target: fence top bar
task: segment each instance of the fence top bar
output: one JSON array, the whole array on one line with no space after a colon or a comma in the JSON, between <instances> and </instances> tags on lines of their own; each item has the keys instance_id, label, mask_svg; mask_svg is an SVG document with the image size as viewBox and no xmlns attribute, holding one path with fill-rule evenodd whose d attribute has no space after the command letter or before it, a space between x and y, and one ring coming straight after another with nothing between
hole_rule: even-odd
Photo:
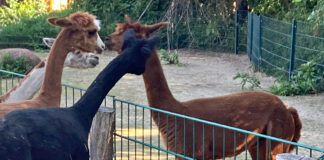
<instances>
[{"instance_id":1,"label":"fence top bar","mask_svg":"<svg viewBox=\"0 0 324 160\"><path fill-rule=\"evenodd\" d=\"M324 149L321 149L316 147L312 147L304 144L293 142L278 138L265 135L246 130L233 127L216 123L214 122L209 121L196 118L171 112L159 109L154 108L147 106L138 104L115 98L114 100L130 104L136 106L159 112L183 118L188 119L199 122L215 126L220 127L231 130L253 135L272 140L290 144L301 147L317 151L322 152L324 153Z\"/></svg>"},{"instance_id":2,"label":"fence top bar","mask_svg":"<svg viewBox=\"0 0 324 160\"><path fill-rule=\"evenodd\" d=\"M13 72L0 69L0 72L5 73L11 74L16 76L25 77L25 75L23 74L21 74Z\"/></svg>"},{"instance_id":3,"label":"fence top bar","mask_svg":"<svg viewBox=\"0 0 324 160\"><path fill-rule=\"evenodd\" d=\"M26 75L13 72L0 69L0 73L5 73L10 74L21 77L25 77ZM71 88L78 89L79 90L86 91L86 89L81 88L66 84L62 84L62 86L65 86ZM115 96L107 94L108 97L113 97L111 98L115 97Z\"/></svg>"}]
</instances>

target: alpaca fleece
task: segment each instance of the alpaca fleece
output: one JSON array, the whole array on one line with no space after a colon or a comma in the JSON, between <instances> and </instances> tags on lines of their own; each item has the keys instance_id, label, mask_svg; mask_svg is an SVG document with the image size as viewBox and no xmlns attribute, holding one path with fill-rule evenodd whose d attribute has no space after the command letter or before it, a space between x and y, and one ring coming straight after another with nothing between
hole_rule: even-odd
<instances>
[{"instance_id":1,"label":"alpaca fleece","mask_svg":"<svg viewBox=\"0 0 324 160\"><path fill-rule=\"evenodd\" d=\"M299 141L302 125L297 110L284 104L277 96L264 92L242 92L218 97L200 98L182 102L178 101L172 94L169 88L156 50L155 49L147 62L146 67L147 68L143 76L149 106L160 109L185 115L209 121L230 126L295 142ZM152 117L160 132L162 139L168 150L197 159L218 159L226 157L231 157L245 151L245 144L253 160L265 160L271 158L275 160L276 154L289 152L294 149L294 145L285 144L275 141L271 141L271 148L269 141L250 134L246 139L243 133L236 133L227 129L223 138L223 129L219 127L214 128L210 125L204 124L157 112L152 111ZM121 47L122 34L128 29L135 29L137 38L148 38L156 30L168 24L166 21L148 25L137 22L133 22L128 16L125 16L126 23L118 23L115 32L109 35L105 41L107 48L119 52ZM223 146L223 139L225 139L225 145ZM176 159L182 159L180 156Z\"/></svg>"},{"instance_id":2,"label":"alpaca fleece","mask_svg":"<svg viewBox=\"0 0 324 160\"><path fill-rule=\"evenodd\" d=\"M86 92L76 104L69 108L59 108L55 107L51 108L26 109L13 111L0 120L0 155L1 159L10 160L69 160L89 160L88 141L88 136L93 118L103 100L109 91L117 82L121 77L127 73L138 74L142 74L145 70L145 64L147 59L154 48L154 46L157 42L158 38L148 39L135 39L133 29L124 33L123 54L118 56L112 61L106 67L97 77L90 86Z\"/></svg>"}]
</instances>

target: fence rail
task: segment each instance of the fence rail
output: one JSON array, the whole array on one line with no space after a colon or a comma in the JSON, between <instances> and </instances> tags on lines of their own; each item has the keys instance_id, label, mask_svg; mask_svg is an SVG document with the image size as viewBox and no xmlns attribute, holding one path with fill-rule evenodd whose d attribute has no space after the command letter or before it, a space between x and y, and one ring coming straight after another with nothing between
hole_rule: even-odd
<instances>
[{"instance_id":1,"label":"fence rail","mask_svg":"<svg viewBox=\"0 0 324 160\"><path fill-rule=\"evenodd\" d=\"M260 16L248 12L248 23L247 46L247 53L254 65L260 70L273 75L286 75L290 77L295 73L297 68L302 64L310 61L314 61L320 70L324 72L324 38L317 35L314 35L316 31L312 24L301 22L294 20L290 23L281 21L260 15Z\"/></svg>"},{"instance_id":2,"label":"fence rail","mask_svg":"<svg viewBox=\"0 0 324 160\"><path fill-rule=\"evenodd\" d=\"M227 146L232 146L233 158L225 158L228 159L250 159L247 148L247 143L244 143L244 150L241 154L237 154L235 150L238 144L237 137L244 136L246 141L250 135L258 136L257 143L264 139L270 141L269 145L279 142L283 144L290 144L296 146L294 153L300 155L304 155L317 158L324 155L324 149L318 148L273 137L220 124L200 119L166 111L142 105L137 104L116 98L111 95L107 95L106 99L102 102L104 106L112 106L115 110L116 115L115 118L114 147L115 159L175 159L177 156L185 159L193 159L200 154L202 159L210 157L213 159L225 155ZM71 85L63 84L61 103L61 107L67 107L72 105L81 97L85 90ZM24 75L6 71L0 69L0 89L2 94L6 92L16 85ZM195 153L195 147L202 147L197 144L208 145L204 140L207 135L214 137L219 134L223 137L221 142L216 142L216 138L213 138L212 149L211 153L202 149L201 153ZM175 144L194 147L189 150L179 151L180 150L171 151L169 147L168 143L164 144L164 140L168 140L168 138L174 138ZM170 126L175 123L175 128L167 127L166 136L162 138L161 131L158 127L162 121L162 119L166 120L166 125ZM233 143L228 143L224 137L233 136ZM152 119L153 112L159 116L158 121L154 122ZM179 128L185 131L183 136L178 136ZM203 137L196 137L198 132L202 133ZM221 150L216 150L217 145L221 146ZM191 127L186 128L185 124L191 124ZM259 145L256 152L259 157ZM189 144L188 138L192 140L192 144Z\"/></svg>"}]
</instances>

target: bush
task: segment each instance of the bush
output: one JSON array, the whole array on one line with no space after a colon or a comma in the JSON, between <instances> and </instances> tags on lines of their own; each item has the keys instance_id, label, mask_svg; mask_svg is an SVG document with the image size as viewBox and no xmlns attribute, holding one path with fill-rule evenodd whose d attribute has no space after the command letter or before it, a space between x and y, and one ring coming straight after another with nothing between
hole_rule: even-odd
<instances>
[{"instance_id":1,"label":"bush","mask_svg":"<svg viewBox=\"0 0 324 160\"><path fill-rule=\"evenodd\" d=\"M2 59L0 61L0 69L9 71L17 73L24 74L28 71L32 69L32 65L31 67L27 62L27 59L23 56L16 59L12 58L10 54L8 53L3 53L2 55ZM8 75L6 76L11 76L9 75Z\"/></svg>"},{"instance_id":2,"label":"bush","mask_svg":"<svg viewBox=\"0 0 324 160\"><path fill-rule=\"evenodd\" d=\"M270 88L270 92L279 95L290 96L297 95L301 95L320 92L323 88L323 75L317 67L315 61L311 61L301 65L298 69L296 73L292 76L290 80L283 78L278 79L279 86L273 84Z\"/></svg>"},{"instance_id":3,"label":"bush","mask_svg":"<svg viewBox=\"0 0 324 160\"><path fill-rule=\"evenodd\" d=\"M20 2L18 1L20 0L7 0L9 7L5 6L1 6L0 9L0 26L5 26L9 24L14 24L20 22L21 18L27 17L29 18L36 17L45 13L47 13L47 8L48 8L44 0L24 0Z\"/></svg>"},{"instance_id":4,"label":"bush","mask_svg":"<svg viewBox=\"0 0 324 160\"><path fill-rule=\"evenodd\" d=\"M179 60L178 52L176 51L173 53L167 53L166 50L162 49L161 48L159 52L160 54L160 58L165 61L169 63L170 64L182 65Z\"/></svg>"},{"instance_id":5,"label":"bush","mask_svg":"<svg viewBox=\"0 0 324 160\"><path fill-rule=\"evenodd\" d=\"M60 29L51 25L47 22L47 18L52 17L64 17L76 11L73 9L68 9L58 12L53 12L30 18L28 17L22 17L19 23L15 23L9 24L5 27L4 27L0 33L0 48L17 47L22 47L34 49L47 49L47 47L43 44L42 39L44 37L55 37L59 33Z\"/></svg>"},{"instance_id":6,"label":"bush","mask_svg":"<svg viewBox=\"0 0 324 160\"><path fill-rule=\"evenodd\" d=\"M260 80L254 75L250 75L246 73L237 73L233 78L234 79L232 80L241 79L241 89L244 90L246 85L248 84L250 90L254 90L254 88L261 88L260 85Z\"/></svg>"}]
</instances>

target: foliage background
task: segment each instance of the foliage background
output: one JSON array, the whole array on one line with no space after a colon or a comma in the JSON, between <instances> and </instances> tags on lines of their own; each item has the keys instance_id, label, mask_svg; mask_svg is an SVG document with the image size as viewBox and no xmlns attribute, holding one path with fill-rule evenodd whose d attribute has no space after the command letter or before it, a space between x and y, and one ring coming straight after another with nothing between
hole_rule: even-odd
<instances>
[{"instance_id":1,"label":"foliage background","mask_svg":"<svg viewBox=\"0 0 324 160\"><path fill-rule=\"evenodd\" d=\"M298 25L296 44L296 68L307 62L311 61L316 65L319 74L324 71L324 34L323 30L324 10L324 0L140 0L109 1L105 0L75 0L73 4L64 10L50 13L46 10L47 7L42 0L22 0L19 4L17 0L7 0L9 7L4 6L0 6L0 48L15 47L22 47L36 49L47 49L42 40L43 37L55 37L59 31L59 29L48 24L45 20L49 17L63 17L78 10L87 11L97 16L102 22L102 28L99 33L103 37L114 31L117 22L124 22L124 15L127 14L135 20L146 24L150 24L162 21L167 21L171 24L157 32L161 38L161 48L167 49L168 54L170 49L176 49L183 48L229 52L234 52L236 26L238 29L238 51L246 53L247 46L247 10L263 16L263 35L264 39L258 41L262 43L263 50L268 52L262 51L263 59L267 59L270 64L262 63L260 70L272 75L281 76L287 74L281 70L287 71L290 63L289 59L291 51L291 23L294 19L298 20ZM278 56L284 58L278 60Z\"/></svg>"}]
</instances>

